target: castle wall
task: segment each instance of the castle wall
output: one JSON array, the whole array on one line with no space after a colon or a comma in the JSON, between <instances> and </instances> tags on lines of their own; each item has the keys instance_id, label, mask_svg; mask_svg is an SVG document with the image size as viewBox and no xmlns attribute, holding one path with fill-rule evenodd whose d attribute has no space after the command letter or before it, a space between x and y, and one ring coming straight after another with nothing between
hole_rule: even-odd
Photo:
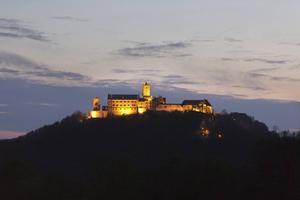
<instances>
[{"instance_id":1,"label":"castle wall","mask_svg":"<svg viewBox=\"0 0 300 200\"><path fill-rule=\"evenodd\" d=\"M130 99L126 99L118 100L113 99L107 101L108 105L108 111L109 115L119 116L126 115L137 114L138 110L138 100L134 99L135 100Z\"/></svg>"},{"instance_id":2,"label":"castle wall","mask_svg":"<svg viewBox=\"0 0 300 200\"><path fill-rule=\"evenodd\" d=\"M210 106L204 105L206 104L200 105L190 105L172 104L161 104L156 107L156 111L162 111L171 112L178 111L182 112L191 111L205 113L212 114L213 112L213 108Z\"/></svg>"},{"instance_id":3,"label":"castle wall","mask_svg":"<svg viewBox=\"0 0 300 200\"><path fill-rule=\"evenodd\" d=\"M89 118L96 119L103 118L107 118L108 116L108 112L107 111L99 110L97 111L91 111L89 114Z\"/></svg>"},{"instance_id":4,"label":"castle wall","mask_svg":"<svg viewBox=\"0 0 300 200\"><path fill-rule=\"evenodd\" d=\"M138 101L138 113L141 114L145 112L150 109L150 101L146 100L142 100L144 101Z\"/></svg>"},{"instance_id":5,"label":"castle wall","mask_svg":"<svg viewBox=\"0 0 300 200\"><path fill-rule=\"evenodd\" d=\"M174 104L161 104L163 105L159 105L156 107L156 111L164 111L168 112L181 111L179 112L191 111L192 109L192 105L188 105Z\"/></svg>"}]
</instances>

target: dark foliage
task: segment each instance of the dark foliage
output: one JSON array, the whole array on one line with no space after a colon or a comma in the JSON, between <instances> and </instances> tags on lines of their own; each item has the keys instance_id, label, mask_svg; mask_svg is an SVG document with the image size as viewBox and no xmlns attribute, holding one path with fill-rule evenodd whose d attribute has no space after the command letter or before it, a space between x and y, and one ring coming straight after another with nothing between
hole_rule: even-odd
<instances>
[{"instance_id":1,"label":"dark foliage","mask_svg":"<svg viewBox=\"0 0 300 200\"><path fill-rule=\"evenodd\" d=\"M235 113L212 116L198 113L165 113L149 112L143 115L130 116L118 118L111 118L100 120L84 120L82 114L78 112L52 125L43 127L20 138L0 142L0 185L1 199L12 199L33 200L38 199L49 200L60 199L67 200L126 199L130 200L139 199L160 200L173 199L252 199L300 199L300 141L296 138L280 137L272 132L263 124L244 114ZM210 132L209 136L202 136L201 127L209 128Z\"/></svg>"}]
</instances>

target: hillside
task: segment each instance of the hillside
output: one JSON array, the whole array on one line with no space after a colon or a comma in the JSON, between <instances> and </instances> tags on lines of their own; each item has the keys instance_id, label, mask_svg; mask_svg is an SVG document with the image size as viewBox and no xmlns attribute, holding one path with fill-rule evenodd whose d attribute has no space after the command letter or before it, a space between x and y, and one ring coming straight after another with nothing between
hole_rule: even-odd
<instances>
[{"instance_id":1,"label":"hillside","mask_svg":"<svg viewBox=\"0 0 300 200\"><path fill-rule=\"evenodd\" d=\"M0 157L1 167L0 188L7 197L13 199L79 199L200 199L204 198L215 199L237 198L250 199L270 199L292 199L298 197L299 192L296 188L299 184L299 155L300 150L299 140L288 138L280 138L273 133L269 132L267 126L244 114L235 113L212 116L193 112L183 113L162 113L149 112L143 115L131 116L98 120L85 120L81 113L75 113L59 122L43 127L17 139L0 142Z\"/></svg>"}]
</instances>

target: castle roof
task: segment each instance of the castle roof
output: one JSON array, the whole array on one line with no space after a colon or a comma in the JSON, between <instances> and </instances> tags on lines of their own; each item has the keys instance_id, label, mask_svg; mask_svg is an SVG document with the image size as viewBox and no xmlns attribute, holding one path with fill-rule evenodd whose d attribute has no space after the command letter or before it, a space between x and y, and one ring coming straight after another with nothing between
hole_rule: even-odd
<instances>
[{"instance_id":1,"label":"castle roof","mask_svg":"<svg viewBox=\"0 0 300 200\"><path fill-rule=\"evenodd\" d=\"M208 106L211 106L210 102L206 99L202 99L204 100L184 100L182 104L185 105L195 105L204 104Z\"/></svg>"},{"instance_id":2,"label":"castle roof","mask_svg":"<svg viewBox=\"0 0 300 200\"><path fill-rule=\"evenodd\" d=\"M144 98L139 98L139 101L144 102L146 102L148 100Z\"/></svg>"},{"instance_id":3,"label":"castle roof","mask_svg":"<svg viewBox=\"0 0 300 200\"><path fill-rule=\"evenodd\" d=\"M111 100L113 99L118 100L124 100L122 99L127 100L137 100L139 99L139 95L125 94L108 94L108 98L106 99Z\"/></svg>"}]
</instances>

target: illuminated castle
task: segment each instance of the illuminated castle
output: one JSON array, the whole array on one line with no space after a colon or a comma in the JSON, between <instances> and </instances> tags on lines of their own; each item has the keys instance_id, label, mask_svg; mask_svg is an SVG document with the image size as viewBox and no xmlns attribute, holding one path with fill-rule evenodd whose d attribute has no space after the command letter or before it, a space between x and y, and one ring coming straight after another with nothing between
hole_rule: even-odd
<instances>
[{"instance_id":1,"label":"illuminated castle","mask_svg":"<svg viewBox=\"0 0 300 200\"><path fill-rule=\"evenodd\" d=\"M176 111L182 112L191 111L212 114L214 110L208 100L185 100L180 104L166 104L166 98L160 96L156 97L151 96L151 85L147 82L142 85L142 96L135 94L108 94L107 101L107 106L103 106L101 110L100 98L96 97L93 100L93 110L89 112L88 117L91 118L106 118L109 116L117 116L138 114L142 114L148 110L173 112Z\"/></svg>"}]
</instances>

